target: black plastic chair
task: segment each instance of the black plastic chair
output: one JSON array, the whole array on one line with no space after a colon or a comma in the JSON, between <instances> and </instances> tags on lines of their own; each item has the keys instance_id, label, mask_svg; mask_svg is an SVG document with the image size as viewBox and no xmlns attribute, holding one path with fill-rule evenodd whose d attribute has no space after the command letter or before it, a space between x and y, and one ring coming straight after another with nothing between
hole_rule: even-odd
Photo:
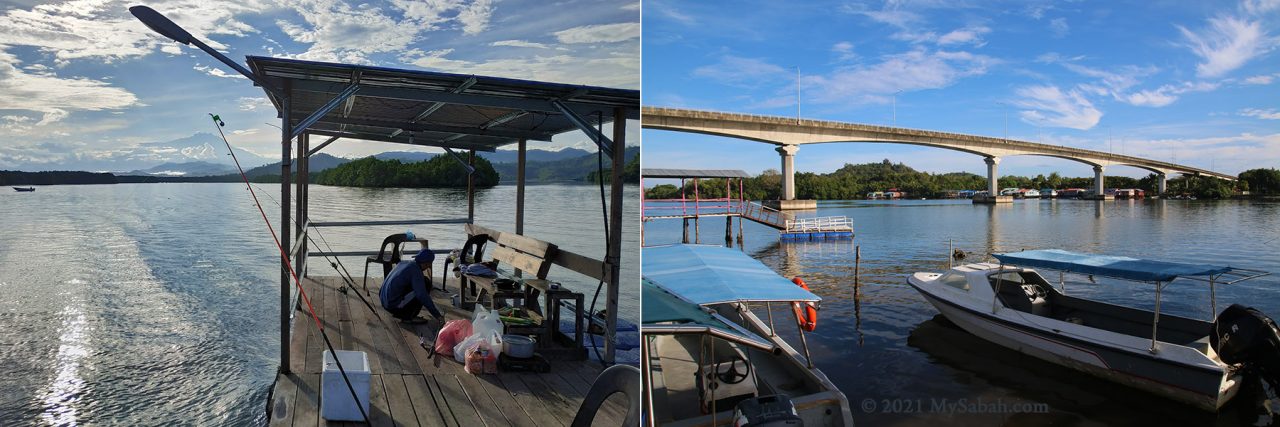
<instances>
[{"instance_id":1,"label":"black plastic chair","mask_svg":"<svg viewBox=\"0 0 1280 427\"><path fill-rule=\"evenodd\" d=\"M452 263L459 265L469 264L478 262L482 259L485 247L489 240L489 235L485 234L478 234L468 238L459 252L457 259L452 255L447 256L444 262L444 268L442 272L441 290L447 290L446 285L447 277L450 271L449 265Z\"/></svg>"},{"instance_id":2,"label":"black plastic chair","mask_svg":"<svg viewBox=\"0 0 1280 427\"><path fill-rule=\"evenodd\" d=\"M623 393L628 402L627 414L621 426L628 427L639 426L641 406L641 373L637 367L626 365L615 365L604 370L596 379L587 393L575 417L571 423L571 427L587 427L591 426L596 414L607 399L615 393Z\"/></svg>"},{"instance_id":3,"label":"black plastic chair","mask_svg":"<svg viewBox=\"0 0 1280 427\"><path fill-rule=\"evenodd\" d=\"M407 234L401 233L387 236L383 241L377 256L367 256L364 272L364 277L362 283L366 294L368 293L367 286L367 277L369 264L377 263L383 266L383 277L386 277L397 263L401 261L401 251L403 244L409 240ZM388 246L392 247L389 254L387 250Z\"/></svg>"}]
</instances>

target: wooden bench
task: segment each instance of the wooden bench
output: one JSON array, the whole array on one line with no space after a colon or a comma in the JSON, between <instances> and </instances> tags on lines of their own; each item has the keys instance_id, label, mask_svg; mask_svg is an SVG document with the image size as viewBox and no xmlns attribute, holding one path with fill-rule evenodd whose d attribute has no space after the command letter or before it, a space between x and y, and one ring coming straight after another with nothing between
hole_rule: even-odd
<instances>
[{"instance_id":1,"label":"wooden bench","mask_svg":"<svg viewBox=\"0 0 1280 427\"><path fill-rule=\"evenodd\" d=\"M557 250L554 244L512 233L505 233L474 224L465 224L467 236L489 235L489 242L486 246L486 253L494 260L498 262L498 268L506 267L518 271L521 276L545 280L552 264L551 259ZM464 307L471 303L483 303L486 297L493 298L507 296L525 298L505 292L500 292L493 284L495 279L462 274L460 303Z\"/></svg>"},{"instance_id":2,"label":"wooden bench","mask_svg":"<svg viewBox=\"0 0 1280 427\"><path fill-rule=\"evenodd\" d=\"M465 228L468 236L489 235L485 251L489 258L498 261L498 277L507 277L523 283L523 289L516 291L503 291L496 288L494 279L461 274L459 304L465 308L472 304L484 304L488 298L491 308L496 308L494 303L503 299L519 299L524 308L530 309L530 318L539 324L535 326L508 325L507 333L538 336L540 351L546 352L559 332L560 312L559 307L564 300L575 304L575 334L570 351L565 354L566 358L579 359L586 356L582 339L584 314L581 309L583 295L561 288L551 289L547 276L554 259L560 253L554 244L524 236L499 231L473 224L467 224ZM537 303L540 296L546 301L545 307L540 307Z\"/></svg>"}]
</instances>

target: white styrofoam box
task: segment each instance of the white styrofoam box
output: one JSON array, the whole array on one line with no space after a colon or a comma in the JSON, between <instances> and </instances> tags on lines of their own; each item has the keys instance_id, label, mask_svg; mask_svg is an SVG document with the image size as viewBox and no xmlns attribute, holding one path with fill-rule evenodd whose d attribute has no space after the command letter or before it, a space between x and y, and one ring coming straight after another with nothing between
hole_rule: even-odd
<instances>
[{"instance_id":1,"label":"white styrofoam box","mask_svg":"<svg viewBox=\"0 0 1280 427\"><path fill-rule=\"evenodd\" d=\"M322 418L332 421L363 421L360 408L367 414L369 410L370 380L371 373L366 353L358 351L336 351L339 360L359 399L358 407L330 352L326 350L323 354L323 368L321 382L320 405Z\"/></svg>"}]
</instances>

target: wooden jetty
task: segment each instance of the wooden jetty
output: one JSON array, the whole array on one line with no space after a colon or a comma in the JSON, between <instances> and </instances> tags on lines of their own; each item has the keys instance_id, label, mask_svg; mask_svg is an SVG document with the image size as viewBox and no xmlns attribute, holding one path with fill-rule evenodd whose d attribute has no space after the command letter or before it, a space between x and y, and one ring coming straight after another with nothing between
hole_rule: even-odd
<instances>
[{"instance_id":1,"label":"wooden jetty","mask_svg":"<svg viewBox=\"0 0 1280 427\"><path fill-rule=\"evenodd\" d=\"M374 426L567 426L573 419L586 393L601 370L600 364L589 361L552 361L550 373L501 373L494 375L473 375L464 371L462 365L449 356L428 357L428 352L420 344L420 336L432 327L425 324L405 324L380 311L381 320L350 289L346 294L338 291L344 285L339 277L308 277L303 280L303 285L335 349L361 351L367 354L371 371L370 420ZM278 374L267 408L270 426L294 426L359 425L364 423L329 422L320 416L319 395L324 344L309 313L303 306L293 316L290 348L289 373ZM627 404L620 393L613 396L596 416L593 426L621 426ZM437 298L436 303L448 319L469 317L469 313L454 307L445 298ZM370 301L378 311L377 294L379 282L370 277ZM450 280L447 289L458 290L457 284ZM447 292L432 292L437 297L446 296Z\"/></svg>"}]
</instances>

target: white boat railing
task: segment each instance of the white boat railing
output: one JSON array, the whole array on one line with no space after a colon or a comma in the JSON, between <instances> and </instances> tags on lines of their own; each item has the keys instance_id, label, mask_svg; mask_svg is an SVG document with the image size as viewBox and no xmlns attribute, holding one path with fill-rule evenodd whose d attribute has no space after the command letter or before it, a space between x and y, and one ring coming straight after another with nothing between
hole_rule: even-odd
<instances>
[{"instance_id":1,"label":"white boat railing","mask_svg":"<svg viewBox=\"0 0 1280 427\"><path fill-rule=\"evenodd\" d=\"M786 232L791 233L818 232L841 231L852 231L853 227L852 219L846 216L829 216L822 217L795 219L786 221Z\"/></svg>"}]
</instances>

